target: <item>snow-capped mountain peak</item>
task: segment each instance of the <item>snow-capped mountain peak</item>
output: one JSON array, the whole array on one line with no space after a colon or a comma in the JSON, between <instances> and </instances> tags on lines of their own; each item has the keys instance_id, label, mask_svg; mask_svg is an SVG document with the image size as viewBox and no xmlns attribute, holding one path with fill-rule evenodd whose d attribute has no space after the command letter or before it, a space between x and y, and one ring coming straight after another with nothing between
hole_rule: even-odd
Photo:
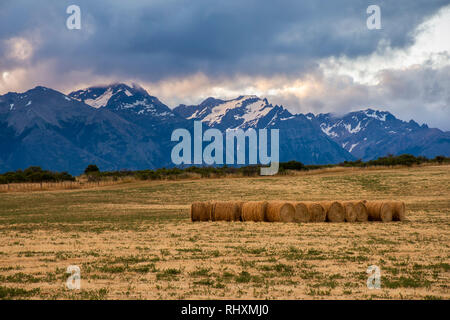
<instances>
[{"instance_id":1,"label":"snow-capped mountain peak","mask_svg":"<svg viewBox=\"0 0 450 320\"><path fill-rule=\"evenodd\" d=\"M104 93L100 95L95 94L94 93L93 98L84 100L84 104L85 103L95 108L99 108L104 107L106 106L109 100L112 96L113 94L113 90L110 88L108 88Z\"/></svg>"},{"instance_id":2,"label":"snow-capped mountain peak","mask_svg":"<svg viewBox=\"0 0 450 320\"><path fill-rule=\"evenodd\" d=\"M221 100L212 98L208 98L200 104L191 106L181 105L174 109L176 113L189 120L200 120L209 126L229 129L255 127L256 126L268 126L276 120L288 120L292 115L288 111L281 107L271 105L266 99L262 99L254 95L244 95L230 100ZM280 111L284 115L279 115Z\"/></svg>"},{"instance_id":3,"label":"snow-capped mountain peak","mask_svg":"<svg viewBox=\"0 0 450 320\"><path fill-rule=\"evenodd\" d=\"M254 121L264 115L267 114L269 106L262 100L255 96L241 96L235 99L227 101L212 108L210 113L203 118L202 120L210 125L216 124L220 123L225 116L231 111L238 111L239 108L243 112L238 112L234 115L234 119L238 120L242 119L246 122Z\"/></svg>"},{"instance_id":4,"label":"snow-capped mountain peak","mask_svg":"<svg viewBox=\"0 0 450 320\"><path fill-rule=\"evenodd\" d=\"M329 114L320 114L315 117L311 114L308 114L308 119L316 118L320 123L319 125L322 131L331 138L345 137L351 135L356 135L363 131L365 131L368 126L382 126L386 129L390 127L393 121L398 120L393 115L386 111L381 111L369 109L349 113L343 116L327 113Z\"/></svg>"},{"instance_id":5,"label":"snow-capped mountain peak","mask_svg":"<svg viewBox=\"0 0 450 320\"><path fill-rule=\"evenodd\" d=\"M125 84L118 83L106 86L98 86L90 87L86 89L73 92L69 94L70 97L87 104L95 108L99 108L107 106L110 99L114 96L118 95L126 97L131 97L137 94L148 94L145 90L135 85L131 87Z\"/></svg>"},{"instance_id":6,"label":"snow-capped mountain peak","mask_svg":"<svg viewBox=\"0 0 450 320\"><path fill-rule=\"evenodd\" d=\"M131 87L125 84L120 83L107 86L102 86L92 87L70 93L70 97L89 105L94 108L106 108L118 112L122 111L141 116L145 116L166 118L175 116L172 111L155 97L149 95L146 90L134 83Z\"/></svg>"},{"instance_id":7,"label":"snow-capped mountain peak","mask_svg":"<svg viewBox=\"0 0 450 320\"><path fill-rule=\"evenodd\" d=\"M362 111L367 117L369 117L382 121L386 121L386 116L391 113L389 113L389 112L373 110L371 109L367 109Z\"/></svg>"},{"instance_id":8,"label":"snow-capped mountain peak","mask_svg":"<svg viewBox=\"0 0 450 320\"><path fill-rule=\"evenodd\" d=\"M315 117L311 114L308 114L312 121L316 121L323 132L329 137L357 158L361 158L365 160L380 156L385 156L389 153L394 154L398 154L398 150L404 150L401 152L417 154L420 147L412 146L419 141L414 141L413 136L420 136L429 127L425 124L421 126L413 120L408 122L398 119L389 112L367 109L348 113L344 115L329 114L320 114ZM433 129L436 136L445 135L437 129ZM421 150L425 150L430 147L424 145ZM445 143L445 138L443 138L441 143ZM431 151L426 151L433 155Z\"/></svg>"}]
</instances>

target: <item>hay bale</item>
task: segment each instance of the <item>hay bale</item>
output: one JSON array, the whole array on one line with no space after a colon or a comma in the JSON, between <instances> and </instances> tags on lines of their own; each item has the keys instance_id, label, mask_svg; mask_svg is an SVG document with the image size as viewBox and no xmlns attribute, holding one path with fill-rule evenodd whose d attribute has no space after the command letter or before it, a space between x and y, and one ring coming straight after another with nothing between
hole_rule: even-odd
<instances>
[{"instance_id":1,"label":"hay bale","mask_svg":"<svg viewBox=\"0 0 450 320\"><path fill-rule=\"evenodd\" d=\"M294 206L291 203L282 201L269 201L266 210L266 221L271 222L294 222L295 210Z\"/></svg>"},{"instance_id":2,"label":"hay bale","mask_svg":"<svg viewBox=\"0 0 450 320\"><path fill-rule=\"evenodd\" d=\"M302 202L292 202L291 204L293 205L295 209L294 222L310 222L311 220L311 214L306 204Z\"/></svg>"},{"instance_id":3,"label":"hay bale","mask_svg":"<svg viewBox=\"0 0 450 320\"><path fill-rule=\"evenodd\" d=\"M243 221L242 218L242 207L244 203L244 201L235 201L236 205L237 203L238 208L238 212L239 216L238 217L239 219L235 221Z\"/></svg>"},{"instance_id":4,"label":"hay bale","mask_svg":"<svg viewBox=\"0 0 450 320\"><path fill-rule=\"evenodd\" d=\"M325 222L326 220L326 213L324 209L319 203L315 202L302 202L307 206L310 217L310 221L313 222Z\"/></svg>"},{"instance_id":5,"label":"hay bale","mask_svg":"<svg viewBox=\"0 0 450 320\"><path fill-rule=\"evenodd\" d=\"M191 205L190 216L191 214L191 221L195 222L196 221L207 221L211 220L213 205L211 202L193 202Z\"/></svg>"},{"instance_id":6,"label":"hay bale","mask_svg":"<svg viewBox=\"0 0 450 320\"><path fill-rule=\"evenodd\" d=\"M367 222L368 220L368 212L366 206L365 207L366 200L361 200L363 201L352 201L353 204L356 211L356 221L359 222Z\"/></svg>"},{"instance_id":7,"label":"hay bale","mask_svg":"<svg viewBox=\"0 0 450 320\"><path fill-rule=\"evenodd\" d=\"M394 221L404 221L406 218L406 212L405 203L402 201L388 201L388 203L392 206L393 210L393 214L392 219Z\"/></svg>"},{"instance_id":8,"label":"hay bale","mask_svg":"<svg viewBox=\"0 0 450 320\"><path fill-rule=\"evenodd\" d=\"M240 208L238 203L233 201L217 201L219 202L214 202L213 207L212 221L239 221L240 219Z\"/></svg>"},{"instance_id":9,"label":"hay bale","mask_svg":"<svg viewBox=\"0 0 450 320\"><path fill-rule=\"evenodd\" d=\"M327 221L332 222L344 222L345 220L345 212L344 208L339 202L335 201L321 201L320 204L324 209L326 213Z\"/></svg>"},{"instance_id":10,"label":"hay bale","mask_svg":"<svg viewBox=\"0 0 450 320\"><path fill-rule=\"evenodd\" d=\"M345 221L348 222L355 222L357 218L357 211L355 206L353 202L351 201L344 201L341 203L344 208L345 214Z\"/></svg>"},{"instance_id":11,"label":"hay bale","mask_svg":"<svg viewBox=\"0 0 450 320\"><path fill-rule=\"evenodd\" d=\"M265 221L265 215L267 206L267 202L265 201L253 201L251 202L247 202L243 203L242 208L242 220L245 221L254 221L256 222Z\"/></svg>"},{"instance_id":12,"label":"hay bale","mask_svg":"<svg viewBox=\"0 0 450 320\"><path fill-rule=\"evenodd\" d=\"M393 213L394 209L393 211L392 205L387 202L383 201L366 201L365 205L367 209L370 222L371 221L378 221L387 222L392 221Z\"/></svg>"}]
</instances>

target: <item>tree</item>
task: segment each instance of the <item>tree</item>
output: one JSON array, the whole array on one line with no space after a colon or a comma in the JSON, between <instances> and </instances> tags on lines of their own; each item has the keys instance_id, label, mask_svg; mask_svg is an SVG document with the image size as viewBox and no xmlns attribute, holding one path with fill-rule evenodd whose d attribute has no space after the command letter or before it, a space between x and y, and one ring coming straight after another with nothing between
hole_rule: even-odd
<instances>
[{"instance_id":1,"label":"tree","mask_svg":"<svg viewBox=\"0 0 450 320\"><path fill-rule=\"evenodd\" d=\"M99 168L94 164L89 164L91 165L88 165L84 171L85 174L88 175L98 173L100 172Z\"/></svg>"},{"instance_id":2,"label":"tree","mask_svg":"<svg viewBox=\"0 0 450 320\"><path fill-rule=\"evenodd\" d=\"M435 157L435 161L436 161L440 164L442 164L445 160L445 156L440 155Z\"/></svg>"},{"instance_id":3,"label":"tree","mask_svg":"<svg viewBox=\"0 0 450 320\"><path fill-rule=\"evenodd\" d=\"M283 163L280 164L280 168L284 170L305 170L305 167L303 163L293 160Z\"/></svg>"}]
</instances>

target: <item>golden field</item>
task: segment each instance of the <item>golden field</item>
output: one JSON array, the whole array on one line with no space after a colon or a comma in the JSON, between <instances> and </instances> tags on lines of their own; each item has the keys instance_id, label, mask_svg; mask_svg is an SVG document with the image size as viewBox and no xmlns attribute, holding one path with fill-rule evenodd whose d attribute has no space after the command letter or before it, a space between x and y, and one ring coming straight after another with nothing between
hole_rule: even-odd
<instances>
[{"instance_id":1,"label":"golden field","mask_svg":"<svg viewBox=\"0 0 450 320\"><path fill-rule=\"evenodd\" d=\"M405 168L347 169L342 168L268 177L129 182L87 189L0 193L0 298L5 299L393 299L450 299L450 165ZM192 223L189 218L189 204L196 200L257 200L396 199L405 201L407 208L407 221L386 223L274 223L210 222ZM68 265L78 265L81 270L81 290L66 289L67 270ZM373 264L381 268L381 289L368 289L366 269Z\"/></svg>"}]
</instances>

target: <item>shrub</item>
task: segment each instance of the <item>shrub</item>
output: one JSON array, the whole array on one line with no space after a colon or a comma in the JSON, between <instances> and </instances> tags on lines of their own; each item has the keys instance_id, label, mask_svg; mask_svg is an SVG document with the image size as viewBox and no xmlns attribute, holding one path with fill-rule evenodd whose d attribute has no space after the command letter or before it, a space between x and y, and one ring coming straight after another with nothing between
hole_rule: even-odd
<instances>
[{"instance_id":1,"label":"shrub","mask_svg":"<svg viewBox=\"0 0 450 320\"><path fill-rule=\"evenodd\" d=\"M94 173L99 173L100 171L98 167L94 164L89 164L91 165L88 165L84 171L85 174L88 175Z\"/></svg>"},{"instance_id":2,"label":"shrub","mask_svg":"<svg viewBox=\"0 0 450 320\"><path fill-rule=\"evenodd\" d=\"M306 169L303 163L293 160L283 163L280 163L280 167L278 167L282 170L306 170Z\"/></svg>"}]
</instances>

